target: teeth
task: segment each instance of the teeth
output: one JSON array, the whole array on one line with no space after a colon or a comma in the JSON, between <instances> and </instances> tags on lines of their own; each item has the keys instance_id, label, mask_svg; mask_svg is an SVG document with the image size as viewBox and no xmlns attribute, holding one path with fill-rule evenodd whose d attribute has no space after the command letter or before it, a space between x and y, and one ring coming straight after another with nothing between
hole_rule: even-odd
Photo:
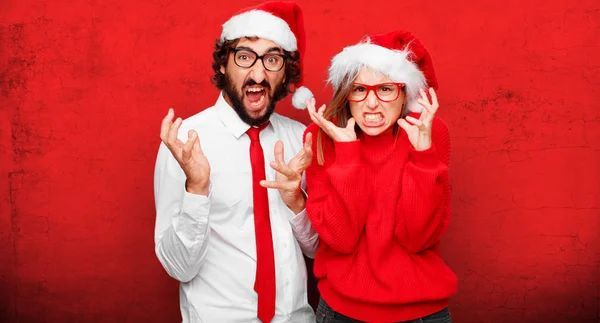
<instances>
[{"instance_id":1,"label":"teeth","mask_svg":"<svg viewBox=\"0 0 600 323\"><path fill-rule=\"evenodd\" d=\"M251 92L259 92L263 90L262 88L250 88L246 91Z\"/></svg>"},{"instance_id":2,"label":"teeth","mask_svg":"<svg viewBox=\"0 0 600 323\"><path fill-rule=\"evenodd\" d=\"M365 114L365 120L371 122L375 122L379 121L383 118L381 114L377 113L378 114Z\"/></svg>"}]
</instances>

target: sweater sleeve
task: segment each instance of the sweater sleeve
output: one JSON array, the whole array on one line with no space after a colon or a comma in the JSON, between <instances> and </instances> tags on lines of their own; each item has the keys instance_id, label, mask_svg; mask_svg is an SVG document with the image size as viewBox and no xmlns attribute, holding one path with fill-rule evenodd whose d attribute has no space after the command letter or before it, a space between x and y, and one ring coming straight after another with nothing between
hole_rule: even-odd
<instances>
[{"instance_id":1,"label":"sweater sleeve","mask_svg":"<svg viewBox=\"0 0 600 323\"><path fill-rule=\"evenodd\" d=\"M364 167L361 167L360 146L360 141L335 143L335 161L323 167L317 163L317 140L318 127L310 127L306 130L313 133L313 151L315 156L312 165L307 169L306 174L308 196L306 208L309 217L315 230L318 234L321 241L338 252L348 254L354 252L364 228L366 219L366 204L361 196L363 193L357 183L364 183L365 179ZM324 156L332 157L331 151L326 151L327 148L331 149L331 145L327 146L323 144Z\"/></svg>"},{"instance_id":2,"label":"sweater sleeve","mask_svg":"<svg viewBox=\"0 0 600 323\"><path fill-rule=\"evenodd\" d=\"M409 158L404 170L402 181L402 192L396 210L396 221L395 234L400 243L410 252L417 253L429 248L438 242L448 226L451 213L450 205L451 193L448 165L449 165L450 141L447 127L441 120L436 118L432 127L432 147L424 151L416 151L411 147Z\"/></svg>"}]
</instances>

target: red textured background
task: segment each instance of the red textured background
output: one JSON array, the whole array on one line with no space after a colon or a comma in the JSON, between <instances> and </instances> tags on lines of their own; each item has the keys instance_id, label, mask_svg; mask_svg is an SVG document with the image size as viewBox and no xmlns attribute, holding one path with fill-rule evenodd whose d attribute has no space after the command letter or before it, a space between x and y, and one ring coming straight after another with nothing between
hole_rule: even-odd
<instances>
[{"instance_id":1,"label":"red textured background","mask_svg":"<svg viewBox=\"0 0 600 323\"><path fill-rule=\"evenodd\" d=\"M214 103L218 92L209 82L212 47L223 22L241 8L258 1L94 0L1 0L0 11L0 322L179 322L177 283L167 276L153 254L154 209L152 183L160 120L170 106L185 118ZM455 322L598 322L600 309L600 111L598 91L600 83L600 4L596 1L479 1L349 1L300 1L305 13L308 41L306 80L320 102L325 102L332 92L323 85L329 59L344 46L356 42L363 34L404 28L415 32L431 50L440 83L441 115L449 125L452 139L453 219L444 240L444 255L461 280L458 294L450 302ZM306 113L290 109L289 98L277 110L307 123Z\"/></svg>"}]
</instances>

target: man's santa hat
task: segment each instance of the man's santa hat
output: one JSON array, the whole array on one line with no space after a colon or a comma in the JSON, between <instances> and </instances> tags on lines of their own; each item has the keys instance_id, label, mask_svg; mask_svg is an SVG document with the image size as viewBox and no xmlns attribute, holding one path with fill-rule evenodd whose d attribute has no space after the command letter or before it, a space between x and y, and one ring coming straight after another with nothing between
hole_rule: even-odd
<instances>
[{"instance_id":1,"label":"man's santa hat","mask_svg":"<svg viewBox=\"0 0 600 323\"><path fill-rule=\"evenodd\" d=\"M305 101L313 97L313 95L309 89L302 86L303 82L303 62L306 44L305 37L304 24L302 12L299 6L292 2L284 2L274 1L260 4L256 6L244 9L229 19L223 26L221 36L221 40L232 40L245 37L256 37L270 40L278 44L285 50L290 52L295 51L299 51L299 65L301 73L299 81L294 84L295 90L292 99L293 106L299 109L306 109Z\"/></svg>"},{"instance_id":2,"label":"man's santa hat","mask_svg":"<svg viewBox=\"0 0 600 323\"><path fill-rule=\"evenodd\" d=\"M407 110L411 112L419 112L423 109L417 101L420 96L419 89L425 89L432 87L437 90L438 85L430 55L421 42L411 33L401 30L364 38L360 43L345 48L333 58L329 70L329 81L335 90L348 84L341 84L345 82L352 82L362 67L367 67L375 71L380 72L396 82L405 84Z\"/></svg>"}]
</instances>

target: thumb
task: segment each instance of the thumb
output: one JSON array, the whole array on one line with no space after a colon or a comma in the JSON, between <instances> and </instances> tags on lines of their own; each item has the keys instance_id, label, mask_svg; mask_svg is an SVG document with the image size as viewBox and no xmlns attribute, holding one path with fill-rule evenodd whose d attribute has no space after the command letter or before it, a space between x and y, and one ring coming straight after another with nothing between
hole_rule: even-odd
<instances>
[{"instance_id":1,"label":"thumb","mask_svg":"<svg viewBox=\"0 0 600 323\"><path fill-rule=\"evenodd\" d=\"M356 122L355 124L355 119L353 118L349 118L347 124L346 129L349 129L354 131L354 129Z\"/></svg>"},{"instance_id":2,"label":"thumb","mask_svg":"<svg viewBox=\"0 0 600 323\"><path fill-rule=\"evenodd\" d=\"M410 130L412 126L406 120L402 118L399 118L397 122L399 126L403 129L408 133Z\"/></svg>"}]
</instances>

